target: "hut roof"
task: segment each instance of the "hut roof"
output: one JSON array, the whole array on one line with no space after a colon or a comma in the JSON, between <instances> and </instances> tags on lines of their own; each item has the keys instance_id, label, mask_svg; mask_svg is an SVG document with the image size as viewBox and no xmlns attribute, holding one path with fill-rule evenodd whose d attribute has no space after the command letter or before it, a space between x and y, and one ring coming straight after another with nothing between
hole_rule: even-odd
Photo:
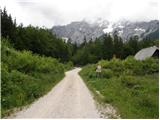
<instances>
[{"instance_id":1,"label":"hut roof","mask_svg":"<svg viewBox=\"0 0 160 120\"><path fill-rule=\"evenodd\" d=\"M150 47L146 48L145 48L136 53L135 58L137 60L143 60L149 57L152 57L156 50L159 50L159 48L155 46Z\"/></svg>"}]
</instances>

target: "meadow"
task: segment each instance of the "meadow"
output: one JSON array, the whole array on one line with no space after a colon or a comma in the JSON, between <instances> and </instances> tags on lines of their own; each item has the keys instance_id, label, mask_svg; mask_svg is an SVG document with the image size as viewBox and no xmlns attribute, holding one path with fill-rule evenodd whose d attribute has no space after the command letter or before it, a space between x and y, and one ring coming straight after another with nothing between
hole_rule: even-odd
<instances>
[{"instance_id":1,"label":"meadow","mask_svg":"<svg viewBox=\"0 0 160 120\"><path fill-rule=\"evenodd\" d=\"M139 61L134 59L134 57L130 56L124 60L116 59L115 58L109 61L107 60L102 60L100 61L96 64L91 64L84 67L80 73L80 74L84 80L87 85L93 93L96 100L100 103L108 103L115 107L118 113L120 114L121 118L132 118L136 119L141 118L159 118L159 85L159 78L158 74L159 70L159 63L158 59L153 58L149 58L143 61ZM102 66L102 71L100 75L101 76L97 76L96 69L96 67L98 64Z\"/></svg>"}]
</instances>

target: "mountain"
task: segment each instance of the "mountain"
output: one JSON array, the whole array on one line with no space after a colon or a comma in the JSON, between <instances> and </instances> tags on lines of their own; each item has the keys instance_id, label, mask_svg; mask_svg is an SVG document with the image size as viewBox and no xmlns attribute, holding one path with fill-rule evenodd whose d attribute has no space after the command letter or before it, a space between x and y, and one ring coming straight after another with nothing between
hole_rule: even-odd
<instances>
[{"instance_id":1,"label":"mountain","mask_svg":"<svg viewBox=\"0 0 160 120\"><path fill-rule=\"evenodd\" d=\"M138 35L141 39L144 38L149 37L151 39L155 39L159 38L159 21L157 20L151 20L153 21L145 22L135 22L125 21L121 21L117 23L113 24L113 31L111 32L118 31L119 35L123 38L121 39L128 40L131 36Z\"/></svg>"},{"instance_id":2,"label":"mountain","mask_svg":"<svg viewBox=\"0 0 160 120\"><path fill-rule=\"evenodd\" d=\"M73 22L69 24L61 26L53 26L51 30L52 32L58 36L66 39L66 40L70 38L72 41L73 42L82 43L84 40L85 37L87 41L92 40L90 39L94 40L98 37L102 36L103 34L108 33L112 34L116 31L122 38L123 40L127 40L132 36L137 35L141 38L150 37L151 39L155 39L159 38L159 21L157 20L153 20L148 22L144 21L138 22L133 22L125 20L123 20L116 22L113 23L105 20L99 19L96 21L91 23L84 21Z\"/></svg>"}]
</instances>

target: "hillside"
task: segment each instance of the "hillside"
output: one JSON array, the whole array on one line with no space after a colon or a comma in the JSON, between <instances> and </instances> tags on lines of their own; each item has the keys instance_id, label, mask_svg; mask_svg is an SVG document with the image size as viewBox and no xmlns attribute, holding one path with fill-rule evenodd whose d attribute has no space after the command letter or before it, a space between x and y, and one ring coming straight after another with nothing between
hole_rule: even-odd
<instances>
[{"instance_id":1,"label":"hillside","mask_svg":"<svg viewBox=\"0 0 160 120\"><path fill-rule=\"evenodd\" d=\"M1 48L2 55L1 68L2 66L1 75L2 73L1 86L1 103L2 117L8 115L16 109L18 109L23 106L31 103L36 99L42 96L47 93L50 89L64 77L64 73L66 69L72 67L68 64L65 65L59 62L57 59L49 57L44 57L37 55L31 53L33 52L27 51L19 51L15 50L7 40L8 39L2 39L2 50Z\"/></svg>"}]
</instances>

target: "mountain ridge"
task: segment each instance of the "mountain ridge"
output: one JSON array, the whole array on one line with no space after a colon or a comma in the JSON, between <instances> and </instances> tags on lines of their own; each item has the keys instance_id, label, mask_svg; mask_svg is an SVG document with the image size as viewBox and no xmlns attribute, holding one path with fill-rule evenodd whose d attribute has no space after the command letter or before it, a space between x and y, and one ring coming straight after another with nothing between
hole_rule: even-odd
<instances>
[{"instance_id":1,"label":"mountain ridge","mask_svg":"<svg viewBox=\"0 0 160 120\"><path fill-rule=\"evenodd\" d=\"M81 44L84 40L85 38L88 42L90 40L94 40L98 37L102 36L103 34L108 33L113 34L116 30L118 34L124 41L127 41L131 36L138 35L140 39L142 39L146 37L150 37L150 33L151 35L151 39L154 38L154 39L159 38L159 22L158 20L144 21L136 21L136 22L125 20L120 21L116 22L108 22L110 21L100 19L100 20L90 23L86 21L76 21L70 23L70 24L59 26L61 25L55 26L53 26L51 30L53 34L55 34L59 37L65 38L66 40L71 39L71 42Z\"/></svg>"}]
</instances>

